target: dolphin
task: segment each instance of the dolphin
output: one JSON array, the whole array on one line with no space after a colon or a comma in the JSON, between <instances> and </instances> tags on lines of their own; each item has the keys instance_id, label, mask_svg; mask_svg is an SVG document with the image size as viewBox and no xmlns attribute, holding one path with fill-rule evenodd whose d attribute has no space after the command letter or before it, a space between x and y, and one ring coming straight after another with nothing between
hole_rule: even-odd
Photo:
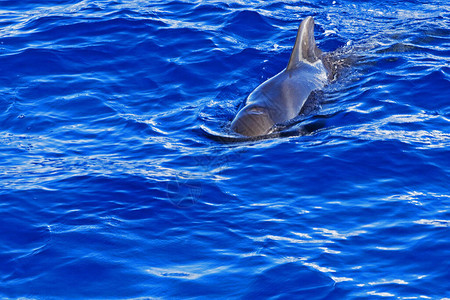
<instances>
[{"instance_id":1,"label":"dolphin","mask_svg":"<svg viewBox=\"0 0 450 300\"><path fill-rule=\"evenodd\" d=\"M237 114L231 124L231 128L234 132L249 137L254 137L269 134L274 130L276 124L284 123L298 116L307 99L313 91L321 89L325 86L332 77L330 64L329 60L316 45L314 34L314 21L312 17L308 17L301 22L298 30L296 40L287 67L279 73L261 84L247 97L245 105Z\"/></svg>"}]
</instances>

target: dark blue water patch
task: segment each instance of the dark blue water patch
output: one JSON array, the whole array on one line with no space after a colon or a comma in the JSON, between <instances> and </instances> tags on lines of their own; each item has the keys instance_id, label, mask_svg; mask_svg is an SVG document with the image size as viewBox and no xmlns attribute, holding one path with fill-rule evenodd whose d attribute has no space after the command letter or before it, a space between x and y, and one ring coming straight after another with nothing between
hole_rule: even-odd
<instances>
[{"instance_id":1,"label":"dark blue water patch","mask_svg":"<svg viewBox=\"0 0 450 300\"><path fill-rule=\"evenodd\" d=\"M249 285L251 292L244 297L250 299L263 297L264 298L275 297L283 299L283 298L298 297L306 297L310 299L322 299L327 297L332 290L334 285L334 281L317 271L296 263L285 263L265 271L257 277L255 281ZM298 289L285 292L285 285L298 286ZM276 281L272 280L277 277Z\"/></svg>"},{"instance_id":2,"label":"dark blue water patch","mask_svg":"<svg viewBox=\"0 0 450 300\"><path fill-rule=\"evenodd\" d=\"M192 28L163 28L158 31L159 42L167 47L167 50L172 51L168 53L169 58L171 55L169 54L173 53L172 56L183 56L181 50L187 46L195 43L195 49L202 50L202 46L201 42L208 43L203 45L204 48L208 49L211 44L209 44L208 35L196 29Z\"/></svg>"},{"instance_id":3,"label":"dark blue water patch","mask_svg":"<svg viewBox=\"0 0 450 300\"><path fill-rule=\"evenodd\" d=\"M325 41L316 41L319 43L319 47L322 51L326 52L330 52L335 51L342 48L346 45L346 41L343 39L338 37L332 38L334 37L330 37Z\"/></svg>"},{"instance_id":4,"label":"dark blue water patch","mask_svg":"<svg viewBox=\"0 0 450 300\"><path fill-rule=\"evenodd\" d=\"M102 47L97 48L96 47L85 49L67 49L63 50L45 49L28 49L23 52L9 56L4 57L4 65L12 71L10 76L17 79L20 76L40 76L60 74L76 74L88 72L97 65L97 72L102 72L101 67L105 71L113 71L117 69L114 65L108 64L105 58L113 56ZM31 57L35 63L31 64L26 61ZM44 64L47 68L41 68Z\"/></svg>"},{"instance_id":5,"label":"dark blue water patch","mask_svg":"<svg viewBox=\"0 0 450 300\"><path fill-rule=\"evenodd\" d=\"M403 56L399 55L389 55L389 54L384 57L384 58L379 60L377 64L382 70L390 69L394 69L402 66L407 63L406 59Z\"/></svg>"},{"instance_id":6,"label":"dark blue water patch","mask_svg":"<svg viewBox=\"0 0 450 300\"><path fill-rule=\"evenodd\" d=\"M50 16L46 17L40 17L30 24L26 24L29 28L25 27L21 30L25 32L31 31L32 40L27 39L26 35L17 37L13 36L3 38L2 41L6 47L10 48L14 46L19 49L27 47L36 47L40 46L55 47L61 47L74 45L91 44L101 42L100 37L104 40L109 40L120 37L120 32L134 31L138 37L145 33L151 33L154 26L163 24L162 22L154 21L144 21L121 18L117 18L109 20L100 20L96 19L92 20L80 21L71 17ZM61 22L61 18L64 18L65 22ZM39 28L39 31L34 29Z\"/></svg>"},{"instance_id":7,"label":"dark blue water patch","mask_svg":"<svg viewBox=\"0 0 450 300\"><path fill-rule=\"evenodd\" d=\"M214 4L198 4L185 11L187 20L195 22L202 22L206 26L218 26L224 24L224 15L226 16L228 12L226 3L216 3Z\"/></svg>"},{"instance_id":8,"label":"dark blue water patch","mask_svg":"<svg viewBox=\"0 0 450 300\"><path fill-rule=\"evenodd\" d=\"M228 23L224 28L225 32L231 35L241 37L245 39L251 39L252 41L265 39L270 35L273 28L269 23L265 21L265 18L256 12L251 10L244 10L233 13Z\"/></svg>"},{"instance_id":9,"label":"dark blue water patch","mask_svg":"<svg viewBox=\"0 0 450 300\"><path fill-rule=\"evenodd\" d=\"M192 8L192 4L187 2L174 0L176 1L171 1L165 4L164 7L170 12L175 13L179 13L188 11Z\"/></svg>"},{"instance_id":10,"label":"dark blue water patch","mask_svg":"<svg viewBox=\"0 0 450 300\"><path fill-rule=\"evenodd\" d=\"M432 111L438 111L446 105L447 101L447 97L441 92L446 90L450 90L450 83L445 77L443 72L439 70L439 71L436 70L421 77L419 80L415 80L411 82L415 89L421 91L428 91L423 94L419 94L415 97L420 99L421 107L427 110ZM426 101L431 97L434 101Z\"/></svg>"},{"instance_id":11,"label":"dark blue water patch","mask_svg":"<svg viewBox=\"0 0 450 300\"><path fill-rule=\"evenodd\" d=\"M24 4L17 5L17 2L14 1L4 0L2 2L5 6L9 5L19 9L20 10L25 10L28 8L34 8L43 6L44 7L49 7L57 5L61 5L65 4L67 5L79 3L79 1L75 0L71 1L67 1L53 0L47 1L45 5L42 5L42 3L38 1L34 1L32 0L23 5Z\"/></svg>"},{"instance_id":12,"label":"dark blue water patch","mask_svg":"<svg viewBox=\"0 0 450 300\"><path fill-rule=\"evenodd\" d=\"M104 102L98 102L99 99L95 97L86 97L80 96L73 99L62 99L57 102L46 103L42 101L41 111L34 104L39 98L31 99L27 101L23 100L20 105L14 105L7 117L1 124L4 128L9 128L10 132L21 133L33 133L54 132L57 127L71 125L89 119L89 116L94 112L107 116L115 113L112 109L102 103ZM49 109L53 113L48 113Z\"/></svg>"},{"instance_id":13,"label":"dark blue water patch","mask_svg":"<svg viewBox=\"0 0 450 300\"><path fill-rule=\"evenodd\" d=\"M64 73L69 72L70 69L62 64L61 53L60 51L48 49L28 49L23 51L25 52L7 57L7 60L4 65L11 70L17 70L20 75L48 75L58 73ZM33 57L35 64L31 64L22 58L25 57ZM45 69L38 67L43 65L48 66ZM40 73L43 72L44 74Z\"/></svg>"}]
</instances>

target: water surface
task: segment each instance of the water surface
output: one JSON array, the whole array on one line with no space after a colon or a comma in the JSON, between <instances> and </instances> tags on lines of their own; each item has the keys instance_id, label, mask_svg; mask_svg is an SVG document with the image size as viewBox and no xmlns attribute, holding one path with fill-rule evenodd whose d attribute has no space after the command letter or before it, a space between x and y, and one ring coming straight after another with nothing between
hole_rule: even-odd
<instances>
[{"instance_id":1,"label":"water surface","mask_svg":"<svg viewBox=\"0 0 450 300\"><path fill-rule=\"evenodd\" d=\"M450 106L450 6L444 1L400 1L396 3L371 1L176 1L54 1L0 1L0 296L6 298L24 297L41 299L170 298L395 299L449 299L450 199ZM240 104L257 85L286 67L300 21L309 15L315 17L317 45L326 52L340 49L358 59L341 78L324 88L319 107L296 126L308 129L298 134L255 141L226 143L223 139Z\"/></svg>"}]
</instances>

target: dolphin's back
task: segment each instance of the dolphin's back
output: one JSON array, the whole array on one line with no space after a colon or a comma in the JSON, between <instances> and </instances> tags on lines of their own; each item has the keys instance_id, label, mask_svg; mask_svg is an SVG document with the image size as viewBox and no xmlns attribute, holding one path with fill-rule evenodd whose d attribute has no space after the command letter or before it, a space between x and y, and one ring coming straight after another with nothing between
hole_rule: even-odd
<instances>
[{"instance_id":1,"label":"dolphin's back","mask_svg":"<svg viewBox=\"0 0 450 300\"><path fill-rule=\"evenodd\" d=\"M269 110L270 116L274 123L281 123L296 117L312 91L322 88L325 84L327 79L324 74L324 70L319 63L313 64L300 62L295 69L291 70L286 69L257 87L247 98L246 105L256 105L264 103L272 109Z\"/></svg>"},{"instance_id":2,"label":"dolphin's back","mask_svg":"<svg viewBox=\"0 0 450 300\"><path fill-rule=\"evenodd\" d=\"M312 17L307 17L300 25L297 34L297 38L286 69L263 83L254 90L248 97L245 106L238 112L231 125L232 130L243 135L250 136L255 136L267 134L275 124L285 122L296 117L300 112L304 104L312 91L323 87L327 80L327 72L321 59L323 53L317 48L314 36L314 22Z\"/></svg>"}]
</instances>

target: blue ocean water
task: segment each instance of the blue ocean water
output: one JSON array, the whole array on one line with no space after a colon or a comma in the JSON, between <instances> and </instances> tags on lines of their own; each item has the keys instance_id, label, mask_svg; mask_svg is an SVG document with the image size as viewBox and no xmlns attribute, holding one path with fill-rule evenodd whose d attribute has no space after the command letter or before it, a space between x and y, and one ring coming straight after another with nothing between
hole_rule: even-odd
<instances>
[{"instance_id":1,"label":"blue ocean water","mask_svg":"<svg viewBox=\"0 0 450 300\"><path fill-rule=\"evenodd\" d=\"M338 0L328 1L123 1L119 0L23 1L0 0L0 243L0 297L42 299L166 298L323 299L450 299L450 6L447 1L416 0L391 2ZM317 42L322 51L339 51L351 57L354 64L321 92L320 107L297 125L303 133L254 141L226 141L229 125L241 103L253 88L286 67L300 21L309 15L315 17Z\"/></svg>"}]
</instances>

